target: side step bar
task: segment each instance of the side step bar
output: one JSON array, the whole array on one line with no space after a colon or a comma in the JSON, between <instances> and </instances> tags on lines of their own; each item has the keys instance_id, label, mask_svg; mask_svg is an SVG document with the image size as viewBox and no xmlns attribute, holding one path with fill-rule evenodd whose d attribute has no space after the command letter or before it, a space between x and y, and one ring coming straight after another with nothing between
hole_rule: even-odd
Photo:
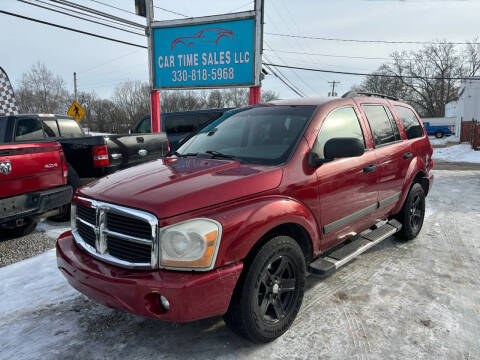
<instances>
[{"instance_id":1,"label":"side step bar","mask_svg":"<svg viewBox=\"0 0 480 360\"><path fill-rule=\"evenodd\" d=\"M328 276L342 266L377 244L401 230L402 224L396 220L393 219L371 231L366 231L354 237L353 241L352 241L324 256L318 258L308 265L308 270L311 274L323 277Z\"/></svg>"}]
</instances>

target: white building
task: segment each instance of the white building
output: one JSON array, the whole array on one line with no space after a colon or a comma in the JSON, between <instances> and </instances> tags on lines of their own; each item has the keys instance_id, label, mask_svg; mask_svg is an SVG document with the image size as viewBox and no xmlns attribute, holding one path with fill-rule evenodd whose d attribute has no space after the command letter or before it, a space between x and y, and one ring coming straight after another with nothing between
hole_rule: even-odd
<instances>
[{"instance_id":1,"label":"white building","mask_svg":"<svg viewBox=\"0 0 480 360\"><path fill-rule=\"evenodd\" d=\"M480 77L474 77L463 81L461 86L459 90L459 99L457 103L456 120L456 127L458 135L461 128L462 121L480 120Z\"/></svg>"}]
</instances>

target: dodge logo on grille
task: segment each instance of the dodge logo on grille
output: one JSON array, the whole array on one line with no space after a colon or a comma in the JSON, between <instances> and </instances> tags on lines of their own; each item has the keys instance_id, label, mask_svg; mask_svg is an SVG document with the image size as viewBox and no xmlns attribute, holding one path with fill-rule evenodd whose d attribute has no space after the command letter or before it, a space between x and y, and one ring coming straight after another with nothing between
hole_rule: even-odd
<instances>
[{"instance_id":1,"label":"dodge logo on grille","mask_svg":"<svg viewBox=\"0 0 480 360\"><path fill-rule=\"evenodd\" d=\"M12 169L11 164L12 163L8 160L4 161L1 161L0 164L0 173L6 175L8 175L11 171Z\"/></svg>"}]
</instances>

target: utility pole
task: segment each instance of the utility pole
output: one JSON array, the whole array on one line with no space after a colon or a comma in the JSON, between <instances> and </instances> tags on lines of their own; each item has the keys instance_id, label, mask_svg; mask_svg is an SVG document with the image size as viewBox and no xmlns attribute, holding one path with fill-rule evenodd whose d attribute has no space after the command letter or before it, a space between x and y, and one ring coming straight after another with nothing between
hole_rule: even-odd
<instances>
[{"instance_id":1,"label":"utility pole","mask_svg":"<svg viewBox=\"0 0 480 360\"><path fill-rule=\"evenodd\" d=\"M76 102L77 100L77 83L76 72L73 73L74 79L74 98Z\"/></svg>"},{"instance_id":2,"label":"utility pole","mask_svg":"<svg viewBox=\"0 0 480 360\"><path fill-rule=\"evenodd\" d=\"M260 57L262 56L263 50L263 34L264 12L264 0L254 0L254 7L256 15L255 24L257 32L260 32L260 42L261 46L260 51ZM249 92L249 105L259 104L261 101L261 85L257 86L250 87ZM260 69L255 70L260 72L260 76L262 76L261 67L260 65ZM260 19L258 16L259 12L261 14Z\"/></svg>"},{"instance_id":3,"label":"utility pole","mask_svg":"<svg viewBox=\"0 0 480 360\"><path fill-rule=\"evenodd\" d=\"M328 96L331 97L337 96L337 93L335 91L335 86L336 84L340 84L340 82L334 80L334 81L329 82L327 83L332 84L332 88L331 92L328 93Z\"/></svg>"}]
</instances>

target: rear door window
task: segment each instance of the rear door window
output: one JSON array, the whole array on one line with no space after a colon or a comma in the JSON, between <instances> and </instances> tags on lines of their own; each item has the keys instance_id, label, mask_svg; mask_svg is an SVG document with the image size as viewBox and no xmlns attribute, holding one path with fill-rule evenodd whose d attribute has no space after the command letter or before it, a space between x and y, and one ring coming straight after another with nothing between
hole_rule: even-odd
<instances>
[{"instance_id":1,"label":"rear door window","mask_svg":"<svg viewBox=\"0 0 480 360\"><path fill-rule=\"evenodd\" d=\"M58 137L60 136L58 126L56 120L43 120L43 123L45 134L48 137Z\"/></svg>"},{"instance_id":2,"label":"rear door window","mask_svg":"<svg viewBox=\"0 0 480 360\"><path fill-rule=\"evenodd\" d=\"M317 137L317 144L315 144L315 151L319 154L320 158L324 158L323 151L324 151L324 147L327 141L333 138L342 137L351 137L359 139L365 146L364 136L357 116L354 109L351 107L344 107L335 110L328 115L324 121Z\"/></svg>"},{"instance_id":3,"label":"rear door window","mask_svg":"<svg viewBox=\"0 0 480 360\"><path fill-rule=\"evenodd\" d=\"M84 135L82 130L76 121L72 119L57 119L61 137L66 138L68 138L83 137Z\"/></svg>"},{"instance_id":4,"label":"rear door window","mask_svg":"<svg viewBox=\"0 0 480 360\"><path fill-rule=\"evenodd\" d=\"M411 109L401 106L395 106L395 109L405 129L406 133L408 139L418 138L419 137L423 137L424 135L423 129L418 119Z\"/></svg>"},{"instance_id":5,"label":"rear door window","mask_svg":"<svg viewBox=\"0 0 480 360\"><path fill-rule=\"evenodd\" d=\"M363 104L362 108L367 118L372 134L375 147L387 144L393 142L397 140L394 130L393 125L388 116L386 110L383 105L369 105Z\"/></svg>"},{"instance_id":6,"label":"rear door window","mask_svg":"<svg viewBox=\"0 0 480 360\"><path fill-rule=\"evenodd\" d=\"M15 141L43 140L44 136L43 128L41 122L37 119L24 118L22 119L18 119L17 121L15 133Z\"/></svg>"}]
</instances>

